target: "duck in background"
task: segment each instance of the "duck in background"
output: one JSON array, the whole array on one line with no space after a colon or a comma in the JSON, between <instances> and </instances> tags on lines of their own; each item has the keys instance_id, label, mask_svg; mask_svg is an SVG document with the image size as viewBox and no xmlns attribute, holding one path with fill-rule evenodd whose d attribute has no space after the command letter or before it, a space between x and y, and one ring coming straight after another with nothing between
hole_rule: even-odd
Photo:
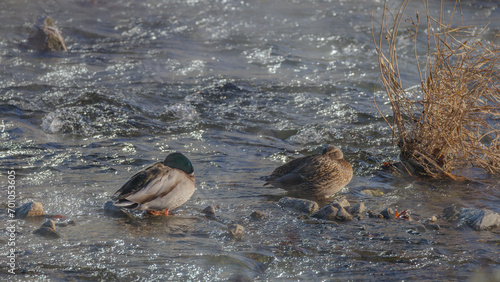
<instances>
[{"instance_id":1,"label":"duck in background","mask_svg":"<svg viewBox=\"0 0 500 282\"><path fill-rule=\"evenodd\" d=\"M321 200L325 199L338 192L352 180L353 172L351 165L343 158L343 153L337 146L328 146L323 150L322 154L318 154L299 158L291 161L275 169L270 176L265 179L266 183L285 190L291 194L300 197Z\"/></svg>"}]
</instances>

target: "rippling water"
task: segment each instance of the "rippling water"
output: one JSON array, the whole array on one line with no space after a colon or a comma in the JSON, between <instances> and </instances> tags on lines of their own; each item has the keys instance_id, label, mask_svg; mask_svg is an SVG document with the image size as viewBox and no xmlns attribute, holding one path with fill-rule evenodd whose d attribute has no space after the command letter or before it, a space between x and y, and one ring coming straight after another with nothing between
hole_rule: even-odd
<instances>
[{"instance_id":1,"label":"rippling water","mask_svg":"<svg viewBox=\"0 0 500 282\"><path fill-rule=\"evenodd\" d=\"M379 211L386 207L409 210L416 221L422 221L454 203L500 212L500 190L496 184L459 184L418 180L391 175L377 169L383 161L396 160L398 152L391 141L391 132L373 105L373 91L381 111L391 114L377 79L379 74L369 19L374 6L375 26L380 25L382 3L367 1L199 1L55 1L9 1L1 2L0 51L0 156L2 188L7 186L7 170L16 170L16 204L40 200L49 214L60 214L75 220L75 225L58 228L63 238L50 241L31 234L43 222L35 220L19 220L16 236L17 276L9 279L149 280L215 280L238 279L280 280L408 280L463 280L499 267L500 231L458 230L446 223L440 230L419 231L414 222L367 219L342 224L324 223L278 207L277 202L285 191L264 186L261 179L277 166L296 157L316 153L327 143L339 146L356 171L352 182L335 197L365 203L368 209ZM132 174L151 163L162 159L172 151L183 151L194 163L198 189L190 200L170 217L119 219L103 216L103 204ZM50 15L63 32L69 52L46 53L30 49L26 39L37 17ZM483 35L488 40L500 31L500 8L497 1L466 1L461 9L466 24L488 26ZM414 66L412 43L402 34L400 41L402 79L410 86L420 84ZM227 236L226 225L234 222L245 226L245 238L239 242ZM201 211L209 205L217 206L218 221L205 218ZM409 6L408 15L425 15L419 0ZM367 197L359 192L366 188L382 190L383 197ZM263 221L251 221L250 214L258 209L268 215ZM7 253L7 232L3 227L0 251ZM2 221L7 220L7 200L2 200ZM445 1L445 11L453 9L453 1ZM431 3L431 12L439 9L439 3ZM7 189L1 188L2 199L7 199ZM425 54L425 43L419 53Z\"/></svg>"}]
</instances>

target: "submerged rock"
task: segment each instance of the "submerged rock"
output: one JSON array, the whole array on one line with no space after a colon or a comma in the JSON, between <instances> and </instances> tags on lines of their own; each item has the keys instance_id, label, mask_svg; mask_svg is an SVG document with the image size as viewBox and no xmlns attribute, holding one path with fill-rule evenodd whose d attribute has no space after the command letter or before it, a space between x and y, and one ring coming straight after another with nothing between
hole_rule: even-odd
<instances>
[{"instance_id":1,"label":"submerged rock","mask_svg":"<svg viewBox=\"0 0 500 282\"><path fill-rule=\"evenodd\" d=\"M340 208L341 207L345 209L348 207L350 207L350 202L345 199L337 199L333 201L329 204L334 206L338 208Z\"/></svg>"},{"instance_id":2,"label":"submerged rock","mask_svg":"<svg viewBox=\"0 0 500 282\"><path fill-rule=\"evenodd\" d=\"M357 218L360 219L364 218L365 214L365 206L363 202L360 202L349 208L348 211L352 216Z\"/></svg>"},{"instance_id":3,"label":"submerged rock","mask_svg":"<svg viewBox=\"0 0 500 282\"><path fill-rule=\"evenodd\" d=\"M259 211L254 211L250 216L251 219L254 220L261 220L265 218L266 216L263 212Z\"/></svg>"},{"instance_id":4,"label":"submerged rock","mask_svg":"<svg viewBox=\"0 0 500 282\"><path fill-rule=\"evenodd\" d=\"M446 220L451 221L457 220L460 212L456 205L453 205L448 207L443 210L443 216Z\"/></svg>"},{"instance_id":5,"label":"submerged rock","mask_svg":"<svg viewBox=\"0 0 500 282\"><path fill-rule=\"evenodd\" d=\"M293 209L297 211L309 214L314 212L318 210L319 206L315 201L297 198L288 197L284 197L279 200L278 204L282 207L289 208Z\"/></svg>"},{"instance_id":6,"label":"submerged rock","mask_svg":"<svg viewBox=\"0 0 500 282\"><path fill-rule=\"evenodd\" d=\"M383 196L385 194L382 191L378 190L364 189L366 190L362 190L360 193L366 196L377 197Z\"/></svg>"},{"instance_id":7,"label":"submerged rock","mask_svg":"<svg viewBox=\"0 0 500 282\"><path fill-rule=\"evenodd\" d=\"M474 230L479 231L491 229L500 226L500 216L499 214L487 209L462 208L459 213L458 220L458 226L467 225L474 229Z\"/></svg>"},{"instance_id":8,"label":"submerged rock","mask_svg":"<svg viewBox=\"0 0 500 282\"><path fill-rule=\"evenodd\" d=\"M384 217L382 218L389 219L395 219L395 214L393 210L391 209L393 208L387 208L380 212L380 214Z\"/></svg>"},{"instance_id":9,"label":"submerged rock","mask_svg":"<svg viewBox=\"0 0 500 282\"><path fill-rule=\"evenodd\" d=\"M367 213L370 219L371 218L384 218L384 216L383 215L372 210L368 210Z\"/></svg>"},{"instance_id":10,"label":"submerged rock","mask_svg":"<svg viewBox=\"0 0 500 282\"><path fill-rule=\"evenodd\" d=\"M228 227L228 232L231 237L235 239L239 240L243 239L245 231L244 227L242 225L236 224L230 224Z\"/></svg>"},{"instance_id":11,"label":"submerged rock","mask_svg":"<svg viewBox=\"0 0 500 282\"><path fill-rule=\"evenodd\" d=\"M45 215L45 212L44 212L42 203L38 202L29 202L15 209L15 213L16 217L17 218L36 217Z\"/></svg>"},{"instance_id":12,"label":"submerged rock","mask_svg":"<svg viewBox=\"0 0 500 282\"><path fill-rule=\"evenodd\" d=\"M32 232L34 234L47 238L52 239L56 239L61 237L61 236L56 230L55 222L52 220L47 220L40 228Z\"/></svg>"},{"instance_id":13,"label":"submerged rock","mask_svg":"<svg viewBox=\"0 0 500 282\"><path fill-rule=\"evenodd\" d=\"M325 220L334 220L339 210L338 208L330 204L325 206L316 212L311 215L311 217L312 217Z\"/></svg>"},{"instance_id":14,"label":"submerged rock","mask_svg":"<svg viewBox=\"0 0 500 282\"><path fill-rule=\"evenodd\" d=\"M42 51L66 51L65 43L61 33L54 24L52 19L49 17L43 18L42 16L34 26L30 35L29 34L28 43L30 47Z\"/></svg>"},{"instance_id":15,"label":"submerged rock","mask_svg":"<svg viewBox=\"0 0 500 282\"><path fill-rule=\"evenodd\" d=\"M209 205L211 206L207 206L203 211L202 209L202 213L203 213L207 216L211 217L215 217L216 215L215 207L213 205Z\"/></svg>"},{"instance_id":16,"label":"submerged rock","mask_svg":"<svg viewBox=\"0 0 500 282\"><path fill-rule=\"evenodd\" d=\"M335 217L337 220L344 221L352 221L353 219L352 215L347 212L343 207L340 207Z\"/></svg>"},{"instance_id":17,"label":"submerged rock","mask_svg":"<svg viewBox=\"0 0 500 282\"><path fill-rule=\"evenodd\" d=\"M343 201L335 201L325 206L318 211L312 214L311 216L320 219L326 220L349 221L353 220L353 216L343 207L347 207L351 204L345 200Z\"/></svg>"}]
</instances>

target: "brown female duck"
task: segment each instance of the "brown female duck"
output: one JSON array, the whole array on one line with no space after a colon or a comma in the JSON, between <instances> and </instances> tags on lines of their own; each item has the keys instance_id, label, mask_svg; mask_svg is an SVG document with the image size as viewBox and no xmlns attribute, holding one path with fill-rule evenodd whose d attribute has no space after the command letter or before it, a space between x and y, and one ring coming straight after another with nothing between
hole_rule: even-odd
<instances>
[{"instance_id":1,"label":"brown female duck","mask_svg":"<svg viewBox=\"0 0 500 282\"><path fill-rule=\"evenodd\" d=\"M286 190L291 194L301 197L319 199L324 199L336 193L349 183L353 175L353 171L351 166L343 157L343 153L337 146L327 146L321 154L303 157L293 160L275 169L270 176L266 178L266 183Z\"/></svg>"}]
</instances>

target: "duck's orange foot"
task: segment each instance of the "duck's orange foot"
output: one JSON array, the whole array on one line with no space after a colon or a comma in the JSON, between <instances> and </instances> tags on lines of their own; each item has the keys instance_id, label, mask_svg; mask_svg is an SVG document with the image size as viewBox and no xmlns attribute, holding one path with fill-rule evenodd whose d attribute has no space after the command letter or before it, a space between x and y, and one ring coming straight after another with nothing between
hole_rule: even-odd
<instances>
[{"instance_id":1,"label":"duck's orange foot","mask_svg":"<svg viewBox=\"0 0 500 282\"><path fill-rule=\"evenodd\" d=\"M147 210L147 213L151 215L158 216L162 215L167 216L169 215L168 209L164 211L157 211L151 210Z\"/></svg>"}]
</instances>

